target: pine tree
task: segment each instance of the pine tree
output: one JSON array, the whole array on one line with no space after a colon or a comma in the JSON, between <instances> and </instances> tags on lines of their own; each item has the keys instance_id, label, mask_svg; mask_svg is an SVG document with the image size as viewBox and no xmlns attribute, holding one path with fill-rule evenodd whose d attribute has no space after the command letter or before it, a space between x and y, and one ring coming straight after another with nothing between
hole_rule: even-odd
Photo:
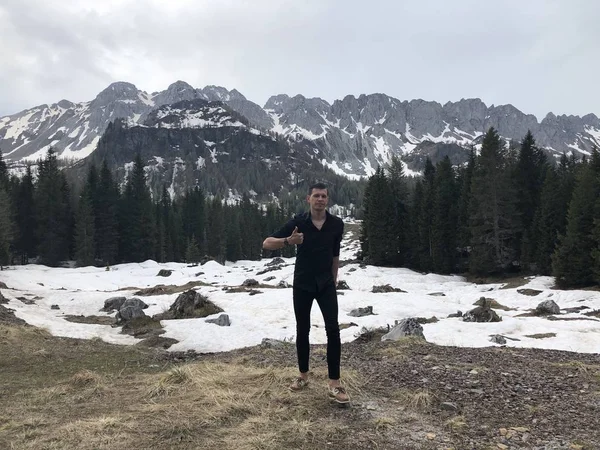
<instances>
[{"instance_id":1,"label":"pine tree","mask_svg":"<svg viewBox=\"0 0 600 450\"><path fill-rule=\"evenodd\" d=\"M5 189L6 193L8 193L9 183L9 177L8 168L6 163L4 160L2 151L0 149L0 188L1 188Z\"/></svg>"},{"instance_id":2,"label":"pine tree","mask_svg":"<svg viewBox=\"0 0 600 450\"><path fill-rule=\"evenodd\" d=\"M536 234L532 228L533 221L540 201L540 194L546 169L547 163L545 155L535 144L535 139L529 130L521 143L518 159L515 169L515 176L517 195L517 207L520 215L523 228L521 233L518 234L515 242L517 253L517 259L520 259L522 266L526 267L534 259L536 243Z\"/></svg>"},{"instance_id":3,"label":"pine tree","mask_svg":"<svg viewBox=\"0 0 600 450\"><path fill-rule=\"evenodd\" d=\"M451 162L447 155L436 167L434 183L432 231L432 264L434 272L439 273L450 273L455 271L457 230L457 200L458 196L455 177Z\"/></svg>"},{"instance_id":4,"label":"pine tree","mask_svg":"<svg viewBox=\"0 0 600 450\"><path fill-rule=\"evenodd\" d=\"M220 197L216 195L210 203L207 232L207 247L208 255L221 262L225 262L225 250L226 242L223 207L222 202Z\"/></svg>"},{"instance_id":5,"label":"pine tree","mask_svg":"<svg viewBox=\"0 0 600 450\"><path fill-rule=\"evenodd\" d=\"M93 265L95 261L95 220L93 212L91 195L88 189L84 189L79 202L76 220L75 231L75 258L78 266L86 266Z\"/></svg>"},{"instance_id":6,"label":"pine tree","mask_svg":"<svg viewBox=\"0 0 600 450\"><path fill-rule=\"evenodd\" d=\"M557 285L562 288L584 286L593 284L596 279L594 271L594 260L592 252L595 247L594 234L594 206L600 194L600 155L594 150L590 163L582 165L576 176L576 183L568 210L566 231L565 235L560 236L558 246L552 257L552 263L553 273L556 278Z\"/></svg>"},{"instance_id":7,"label":"pine tree","mask_svg":"<svg viewBox=\"0 0 600 450\"><path fill-rule=\"evenodd\" d=\"M14 235L14 224L12 220L12 210L9 197L4 187L0 186L0 270L2 270L3 266L11 263L11 254L10 250Z\"/></svg>"},{"instance_id":8,"label":"pine tree","mask_svg":"<svg viewBox=\"0 0 600 450\"><path fill-rule=\"evenodd\" d=\"M34 206L34 189L33 178L30 165L27 165L25 174L12 192L15 223L15 243L14 241L15 254L19 255L21 264L27 264L29 258L35 256L37 247L36 232L36 222Z\"/></svg>"},{"instance_id":9,"label":"pine tree","mask_svg":"<svg viewBox=\"0 0 600 450\"><path fill-rule=\"evenodd\" d=\"M186 250L185 259L187 263L192 264L200 262L201 257L197 241L193 234L188 243Z\"/></svg>"},{"instance_id":10,"label":"pine tree","mask_svg":"<svg viewBox=\"0 0 600 450\"><path fill-rule=\"evenodd\" d=\"M55 152L50 148L45 159L40 162L34 200L36 215L36 235L38 243L38 253L41 258L41 262L50 266L56 266L62 261L69 258L73 219L70 204L70 189L64 176L59 170Z\"/></svg>"},{"instance_id":11,"label":"pine tree","mask_svg":"<svg viewBox=\"0 0 600 450\"><path fill-rule=\"evenodd\" d=\"M484 138L480 155L477 159L471 185L470 219L471 249L469 264L469 271L476 274L484 274L509 270L516 256L514 240L521 229L516 208L516 197L510 175L510 159L503 151L503 146L499 136L494 128L490 128Z\"/></svg>"},{"instance_id":12,"label":"pine tree","mask_svg":"<svg viewBox=\"0 0 600 450\"><path fill-rule=\"evenodd\" d=\"M534 220L533 227L533 233L537 236L536 241L536 249L534 261L537 267L537 271L543 275L552 275L552 255L557 245L562 223L566 214L564 205L560 204L557 200L560 196L560 181L555 169L548 165L540 198L540 205Z\"/></svg>"},{"instance_id":13,"label":"pine tree","mask_svg":"<svg viewBox=\"0 0 600 450\"><path fill-rule=\"evenodd\" d=\"M417 214L413 216L414 224L416 230L414 234L416 239L416 245L415 260L418 270L429 272L433 270L433 209L435 189L434 185L436 170L428 156L425 165L424 174L420 192L414 192L419 195L420 199L415 195L414 202L420 201L419 205L413 205L414 211Z\"/></svg>"},{"instance_id":14,"label":"pine tree","mask_svg":"<svg viewBox=\"0 0 600 450\"><path fill-rule=\"evenodd\" d=\"M393 201L392 219L394 232L390 237L391 253L394 254L392 264L399 267L407 264L409 256L409 251L408 238L409 234L408 199L408 189L405 176L403 162L395 154L391 159L387 169L391 194Z\"/></svg>"},{"instance_id":15,"label":"pine tree","mask_svg":"<svg viewBox=\"0 0 600 450\"><path fill-rule=\"evenodd\" d=\"M242 257L240 224L243 224L240 220L241 216L241 208L234 206L225 209L226 247L226 259L229 261L237 261ZM245 230L250 233L250 230ZM255 233L259 236L261 234Z\"/></svg>"},{"instance_id":16,"label":"pine tree","mask_svg":"<svg viewBox=\"0 0 600 450\"><path fill-rule=\"evenodd\" d=\"M384 266L391 266L397 259L397 250L393 244L394 228L393 218L389 212L394 210L394 201L388 180L382 168L378 168L375 174L369 178L365 191L363 228L361 234L361 246L363 253L363 258L367 259L370 264Z\"/></svg>"},{"instance_id":17,"label":"pine tree","mask_svg":"<svg viewBox=\"0 0 600 450\"><path fill-rule=\"evenodd\" d=\"M95 221L95 238L96 256L106 264L111 265L117 261L119 236L117 208L120 200L119 191L105 160L101 168L96 190L94 211Z\"/></svg>"},{"instance_id":18,"label":"pine tree","mask_svg":"<svg viewBox=\"0 0 600 450\"><path fill-rule=\"evenodd\" d=\"M154 209L149 190L146 183L146 178L142 161L139 153L135 158L132 171L126 185L121 212L121 240L122 256L125 261L141 262L154 257L156 228L155 230Z\"/></svg>"}]
</instances>

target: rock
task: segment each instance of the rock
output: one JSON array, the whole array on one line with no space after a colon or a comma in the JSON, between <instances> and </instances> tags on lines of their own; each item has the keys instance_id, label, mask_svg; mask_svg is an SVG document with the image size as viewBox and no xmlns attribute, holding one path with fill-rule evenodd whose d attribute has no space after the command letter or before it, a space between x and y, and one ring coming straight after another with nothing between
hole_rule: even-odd
<instances>
[{"instance_id":1,"label":"rock","mask_svg":"<svg viewBox=\"0 0 600 450\"><path fill-rule=\"evenodd\" d=\"M431 293L427 294L427 295L434 296L446 296L445 293L441 292L435 292Z\"/></svg>"},{"instance_id":2,"label":"rock","mask_svg":"<svg viewBox=\"0 0 600 450\"><path fill-rule=\"evenodd\" d=\"M161 269L158 273L157 276L166 277L170 276L172 274L172 270L165 269Z\"/></svg>"},{"instance_id":3,"label":"rock","mask_svg":"<svg viewBox=\"0 0 600 450\"><path fill-rule=\"evenodd\" d=\"M196 277L198 277L205 274L205 272L198 272L193 275Z\"/></svg>"},{"instance_id":4,"label":"rock","mask_svg":"<svg viewBox=\"0 0 600 450\"><path fill-rule=\"evenodd\" d=\"M254 279L246 279L242 284L242 286L247 287L257 287L259 284L260 283L256 280Z\"/></svg>"},{"instance_id":5,"label":"rock","mask_svg":"<svg viewBox=\"0 0 600 450\"><path fill-rule=\"evenodd\" d=\"M385 284L387 285L373 286L372 291L374 293L381 293L400 292L405 293L407 292L401 289L392 287L390 284Z\"/></svg>"},{"instance_id":6,"label":"rock","mask_svg":"<svg viewBox=\"0 0 600 450\"><path fill-rule=\"evenodd\" d=\"M497 309L504 310L506 311L511 309L501 304L494 299L490 298L480 297L480 299L475 302L474 305L477 306L483 306L487 303L488 307L492 309Z\"/></svg>"},{"instance_id":7,"label":"rock","mask_svg":"<svg viewBox=\"0 0 600 450\"><path fill-rule=\"evenodd\" d=\"M517 292L523 295L532 296L536 296L542 293L543 291L538 290L534 289L517 289Z\"/></svg>"},{"instance_id":8,"label":"rock","mask_svg":"<svg viewBox=\"0 0 600 450\"><path fill-rule=\"evenodd\" d=\"M287 281L281 280L277 285L277 287L282 288L289 288L292 286L286 282Z\"/></svg>"},{"instance_id":9,"label":"rock","mask_svg":"<svg viewBox=\"0 0 600 450\"><path fill-rule=\"evenodd\" d=\"M435 316L433 316L429 318L419 317L416 318L416 319L418 323L423 324L435 323L439 322L439 319Z\"/></svg>"},{"instance_id":10,"label":"rock","mask_svg":"<svg viewBox=\"0 0 600 450\"><path fill-rule=\"evenodd\" d=\"M373 312L373 307L371 306L366 306L368 307L360 308L360 307L349 312L348 315L354 317L362 317L370 315L375 315Z\"/></svg>"},{"instance_id":11,"label":"rock","mask_svg":"<svg viewBox=\"0 0 600 450\"><path fill-rule=\"evenodd\" d=\"M270 276L266 278L265 277L264 282L266 282L271 281L275 279L277 277L273 276Z\"/></svg>"},{"instance_id":12,"label":"rock","mask_svg":"<svg viewBox=\"0 0 600 450\"><path fill-rule=\"evenodd\" d=\"M423 328L421 324L414 318L406 318L401 321L393 328L386 334L381 338L382 341L391 340L397 340L404 337L410 336L414 336L420 338L425 339L423 332Z\"/></svg>"},{"instance_id":13,"label":"rock","mask_svg":"<svg viewBox=\"0 0 600 450\"><path fill-rule=\"evenodd\" d=\"M106 311L119 310L122 306L125 301L126 301L126 297L112 297L106 300L105 299L103 310Z\"/></svg>"},{"instance_id":14,"label":"rock","mask_svg":"<svg viewBox=\"0 0 600 450\"><path fill-rule=\"evenodd\" d=\"M546 300L537 305L535 311L536 315L553 315L560 314L560 307L552 300Z\"/></svg>"},{"instance_id":15,"label":"rock","mask_svg":"<svg viewBox=\"0 0 600 450\"><path fill-rule=\"evenodd\" d=\"M59 305L53 304L52 306L51 304L51 309L54 310L59 310L59 308L60 310Z\"/></svg>"},{"instance_id":16,"label":"rock","mask_svg":"<svg viewBox=\"0 0 600 450\"><path fill-rule=\"evenodd\" d=\"M339 290L348 290L350 289L346 281L339 280L337 283L336 289Z\"/></svg>"},{"instance_id":17,"label":"rock","mask_svg":"<svg viewBox=\"0 0 600 450\"><path fill-rule=\"evenodd\" d=\"M258 290L252 289L248 292L250 296L257 295L257 294L261 294L263 292Z\"/></svg>"},{"instance_id":18,"label":"rock","mask_svg":"<svg viewBox=\"0 0 600 450\"><path fill-rule=\"evenodd\" d=\"M483 305L473 309L464 314L462 318L464 322L498 322L502 320L495 311L490 308L490 303L486 300Z\"/></svg>"},{"instance_id":19,"label":"rock","mask_svg":"<svg viewBox=\"0 0 600 450\"><path fill-rule=\"evenodd\" d=\"M268 266L273 266L285 264L285 262L282 258L278 257L274 257L270 262L265 265Z\"/></svg>"},{"instance_id":20,"label":"rock","mask_svg":"<svg viewBox=\"0 0 600 450\"><path fill-rule=\"evenodd\" d=\"M222 314L217 317L218 318L212 319L206 319L207 324L208 323L213 323L220 326L230 326L231 324L229 317L227 314Z\"/></svg>"},{"instance_id":21,"label":"rock","mask_svg":"<svg viewBox=\"0 0 600 450\"><path fill-rule=\"evenodd\" d=\"M449 402L444 402L440 404L440 408L443 410L455 412L458 411L458 407L455 403Z\"/></svg>"},{"instance_id":22,"label":"rock","mask_svg":"<svg viewBox=\"0 0 600 450\"><path fill-rule=\"evenodd\" d=\"M489 340L494 343L501 345L505 345L507 342L505 337L501 335L492 335Z\"/></svg>"},{"instance_id":23,"label":"rock","mask_svg":"<svg viewBox=\"0 0 600 450\"><path fill-rule=\"evenodd\" d=\"M4 282L0 282L0 289L10 289L7 286Z\"/></svg>"},{"instance_id":24,"label":"rock","mask_svg":"<svg viewBox=\"0 0 600 450\"><path fill-rule=\"evenodd\" d=\"M158 315L155 317L162 319L172 319L204 317L223 312L223 310L217 306L200 293L191 289L180 294L175 301L170 307L168 313L162 315Z\"/></svg>"},{"instance_id":25,"label":"rock","mask_svg":"<svg viewBox=\"0 0 600 450\"><path fill-rule=\"evenodd\" d=\"M455 313L451 314L448 315L448 318L458 318L463 316L462 310L461 312L460 310Z\"/></svg>"},{"instance_id":26,"label":"rock","mask_svg":"<svg viewBox=\"0 0 600 450\"><path fill-rule=\"evenodd\" d=\"M285 341L268 338L264 338L261 343L262 348L263 347L270 348L276 348L283 347L286 343Z\"/></svg>"},{"instance_id":27,"label":"rock","mask_svg":"<svg viewBox=\"0 0 600 450\"><path fill-rule=\"evenodd\" d=\"M348 323L343 323L339 324L339 329L341 330L349 328L355 326L359 326L356 323L352 322Z\"/></svg>"},{"instance_id":28,"label":"rock","mask_svg":"<svg viewBox=\"0 0 600 450\"><path fill-rule=\"evenodd\" d=\"M353 267L349 269L348 270L349 273L353 272L357 270L355 267Z\"/></svg>"},{"instance_id":29,"label":"rock","mask_svg":"<svg viewBox=\"0 0 600 450\"><path fill-rule=\"evenodd\" d=\"M129 299L126 299L125 301L119 309L120 309L124 307L132 306L137 307L144 309L148 308L148 305L137 297L133 297Z\"/></svg>"},{"instance_id":30,"label":"rock","mask_svg":"<svg viewBox=\"0 0 600 450\"><path fill-rule=\"evenodd\" d=\"M147 317L145 313L141 307L137 306L125 306L120 308L116 315L117 324L130 321L137 318Z\"/></svg>"}]
</instances>

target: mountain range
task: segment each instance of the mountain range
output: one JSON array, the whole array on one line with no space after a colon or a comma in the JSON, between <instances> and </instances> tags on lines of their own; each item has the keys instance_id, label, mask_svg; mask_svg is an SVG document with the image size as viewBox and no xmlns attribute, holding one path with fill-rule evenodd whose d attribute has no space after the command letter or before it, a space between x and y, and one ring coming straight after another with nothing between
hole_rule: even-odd
<instances>
[{"instance_id":1,"label":"mountain range","mask_svg":"<svg viewBox=\"0 0 600 450\"><path fill-rule=\"evenodd\" d=\"M313 167L317 164L349 179L371 175L379 165L387 163L393 155L399 156L404 163L407 174L420 173L427 155L435 162L448 154L455 165L466 161L470 147L480 147L483 134L493 126L508 143L518 143L530 129L539 146L556 157L564 153L589 154L595 146L600 147L600 119L592 113L582 117L548 114L541 122L511 105L487 106L479 99L465 99L444 104L422 100L402 101L384 94L349 95L331 104L322 99L282 94L271 96L262 108L237 91L212 85L199 89L178 80L163 91L149 94L126 82L112 83L90 102L76 103L64 100L51 105L42 105L0 118L0 149L9 165L16 166L39 159L52 147L62 159L69 161L97 160L109 153L116 170L126 173L135 153L142 150L148 164L163 182L171 181L171 189L177 190L187 183L194 183L208 166L227 161L230 167L259 162L269 171L278 160L284 170L295 170L294 161ZM182 177L175 188L173 180ZM177 170L183 163L188 170Z\"/></svg>"}]
</instances>

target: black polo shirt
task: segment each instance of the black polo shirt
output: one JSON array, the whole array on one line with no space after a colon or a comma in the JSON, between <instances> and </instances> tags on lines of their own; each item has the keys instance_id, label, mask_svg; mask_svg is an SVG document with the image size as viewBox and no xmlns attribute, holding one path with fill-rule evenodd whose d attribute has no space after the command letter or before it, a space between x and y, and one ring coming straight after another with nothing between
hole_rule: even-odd
<instances>
[{"instance_id":1,"label":"black polo shirt","mask_svg":"<svg viewBox=\"0 0 600 450\"><path fill-rule=\"evenodd\" d=\"M343 236L344 224L342 220L326 211L326 220L320 230L314 226L309 212L297 215L285 224L281 229L274 233L271 237L282 238L289 237L297 225L299 232L304 234L303 243L297 246L297 251L294 275L294 287L311 292L320 290L329 283L334 281L332 272L333 258L340 255L340 244Z\"/></svg>"}]
</instances>

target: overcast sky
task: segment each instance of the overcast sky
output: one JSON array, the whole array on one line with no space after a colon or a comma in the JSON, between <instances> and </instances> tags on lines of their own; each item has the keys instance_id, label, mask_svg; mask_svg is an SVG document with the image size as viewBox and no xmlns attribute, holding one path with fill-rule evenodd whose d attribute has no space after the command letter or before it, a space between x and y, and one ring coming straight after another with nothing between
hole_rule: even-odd
<instances>
[{"instance_id":1,"label":"overcast sky","mask_svg":"<svg viewBox=\"0 0 600 450\"><path fill-rule=\"evenodd\" d=\"M584 115L591 112L600 116L600 4L597 0L503 0L494 2L481 0L249 0L2 0L0 7L0 117L37 105L66 99L76 102L91 100L113 81L127 81L148 92L163 90L178 79L197 87L214 84L238 90L261 107L270 96L281 93L323 98L330 102L350 94L356 95L380 92L404 100L419 98L443 103L478 96L489 106L510 103L525 113L535 114L540 120L548 113Z\"/></svg>"}]
</instances>

